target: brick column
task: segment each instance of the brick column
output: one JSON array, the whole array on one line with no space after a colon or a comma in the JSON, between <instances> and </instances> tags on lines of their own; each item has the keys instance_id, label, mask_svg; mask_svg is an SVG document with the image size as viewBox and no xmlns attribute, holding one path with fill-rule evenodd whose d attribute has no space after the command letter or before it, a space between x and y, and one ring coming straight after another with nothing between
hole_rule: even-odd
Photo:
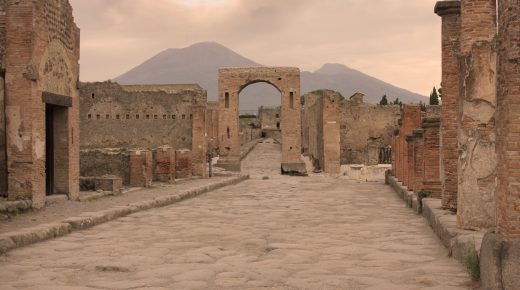
<instances>
[{"instance_id":1,"label":"brick column","mask_svg":"<svg viewBox=\"0 0 520 290\"><path fill-rule=\"evenodd\" d=\"M424 165L424 130L414 130L414 156L415 182L413 187L416 194L423 189Z\"/></svg>"},{"instance_id":2,"label":"brick column","mask_svg":"<svg viewBox=\"0 0 520 290\"><path fill-rule=\"evenodd\" d=\"M494 197L496 182L496 167L497 163L495 149L496 136L495 131L496 85L496 51L495 47L496 25L496 1L484 0L461 0L461 69L460 112L460 127L458 133L459 152L458 175L459 183L458 187L457 214L459 227L468 228L487 228L495 225L495 214Z\"/></svg>"},{"instance_id":3,"label":"brick column","mask_svg":"<svg viewBox=\"0 0 520 290\"><path fill-rule=\"evenodd\" d=\"M156 149L156 155L155 174L154 179L158 181L165 182L169 182L174 181L175 177L175 150L171 147L167 146L163 146Z\"/></svg>"},{"instance_id":4,"label":"brick column","mask_svg":"<svg viewBox=\"0 0 520 290\"><path fill-rule=\"evenodd\" d=\"M457 209L457 198L458 176L457 172L458 160L458 148L457 131L459 115L460 71L459 65L461 20L460 15L460 1L438 1L435 7L435 13L442 17L442 104L441 127L441 160L442 202L443 208L450 209Z\"/></svg>"},{"instance_id":5,"label":"brick column","mask_svg":"<svg viewBox=\"0 0 520 290\"><path fill-rule=\"evenodd\" d=\"M497 148L498 162L498 187L496 192L497 212L497 225L499 232L509 240L520 239L520 34L520 9L518 2L499 0L499 49L497 105L497 122L498 144Z\"/></svg>"},{"instance_id":6,"label":"brick column","mask_svg":"<svg viewBox=\"0 0 520 290\"><path fill-rule=\"evenodd\" d=\"M413 133L413 130L420 129L421 123L421 111L419 106L413 105L406 105L403 110L402 125L400 134L401 138L401 145L402 179L403 185L408 186L408 178L409 174L408 169L408 149L406 140L406 136Z\"/></svg>"},{"instance_id":7,"label":"brick column","mask_svg":"<svg viewBox=\"0 0 520 290\"><path fill-rule=\"evenodd\" d=\"M440 162L440 118L425 118L422 123L422 127L424 131L424 156L423 189L429 192L431 198L441 198Z\"/></svg>"},{"instance_id":8,"label":"brick column","mask_svg":"<svg viewBox=\"0 0 520 290\"><path fill-rule=\"evenodd\" d=\"M179 149L181 150L176 150L175 157L175 172L176 178L191 178L192 176L192 154L190 150L186 149Z\"/></svg>"},{"instance_id":9,"label":"brick column","mask_svg":"<svg viewBox=\"0 0 520 290\"><path fill-rule=\"evenodd\" d=\"M206 162L207 143L206 130L206 106L193 106L192 109L192 168L194 176L199 176L205 178L207 177Z\"/></svg>"},{"instance_id":10,"label":"brick column","mask_svg":"<svg viewBox=\"0 0 520 290\"><path fill-rule=\"evenodd\" d=\"M406 184L407 185L409 190L414 190L415 182L415 148L414 150L415 136L412 134L406 136L407 148L406 148L408 152L407 153L408 158L407 163L406 165L408 174Z\"/></svg>"},{"instance_id":11,"label":"brick column","mask_svg":"<svg viewBox=\"0 0 520 290\"><path fill-rule=\"evenodd\" d=\"M147 187L151 186L152 178L152 152L147 150L130 150L130 186L137 187Z\"/></svg>"},{"instance_id":12,"label":"brick column","mask_svg":"<svg viewBox=\"0 0 520 290\"><path fill-rule=\"evenodd\" d=\"M394 135L392 139L392 169L394 177L398 178L397 168L398 158L398 149L399 151L398 144L398 138L399 130L397 129L394 130Z\"/></svg>"}]
</instances>

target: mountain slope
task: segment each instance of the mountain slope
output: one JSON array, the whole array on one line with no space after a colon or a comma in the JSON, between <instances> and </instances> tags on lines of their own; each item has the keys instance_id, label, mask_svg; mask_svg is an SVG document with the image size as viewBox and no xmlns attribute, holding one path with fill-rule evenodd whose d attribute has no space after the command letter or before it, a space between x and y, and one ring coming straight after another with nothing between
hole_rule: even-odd
<instances>
[{"instance_id":1,"label":"mountain slope","mask_svg":"<svg viewBox=\"0 0 520 290\"><path fill-rule=\"evenodd\" d=\"M207 90L209 100L216 100L218 92L218 69L222 67L252 67L263 66L253 61L244 57L217 43L211 42L204 42L180 49L167 49L126 73L113 80L122 84L157 84L180 83L197 83ZM397 97L404 102L417 102L426 100L424 96L399 88L341 64L327 64L315 72L302 72L301 77L302 94L319 89L331 89L340 91L346 98L356 92L366 93L365 101L374 103L378 102L385 93L391 101ZM280 104L280 94L270 86L265 84L256 84L247 88L242 92L240 100L240 111L255 111L258 106L275 106Z\"/></svg>"}]
</instances>

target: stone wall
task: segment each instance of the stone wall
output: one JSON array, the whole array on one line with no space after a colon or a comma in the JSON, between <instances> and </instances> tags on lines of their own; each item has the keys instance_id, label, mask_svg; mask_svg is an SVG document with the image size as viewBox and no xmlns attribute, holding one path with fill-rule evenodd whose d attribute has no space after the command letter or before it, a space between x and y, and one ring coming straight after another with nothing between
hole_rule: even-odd
<instances>
[{"instance_id":1,"label":"stone wall","mask_svg":"<svg viewBox=\"0 0 520 290\"><path fill-rule=\"evenodd\" d=\"M342 102L339 108L340 120L341 152L341 164L374 164L374 158L369 158L369 146L377 149L390 146L392 145L392 137L395 126L396 127L401 116L400 111L400 107L396 105L382 106L364 103L357 98ZM376 157L380 153L376 149Z\"/></svg>"},{"instance_id":2,"label":"stone wall","mask_svg":"<svg viewBox=\"0 0 520 290\"><path fill-rule=\"evenodd\" d=\"M261 129L280 129L280 124L281 120L280 115L280 107L270 108L272 107L263 107L263 106L259 108L258 113L258 117L261 125Z\"/></svg>"},{"instance_id":3,"label":"stone wall","mask_svg":"<svg viewBox=\"0 0 520 290\"><path fill-rule=\"evenodd\" d=\"M166 85L158 86L152 85L124 86L110 82L81 84L81 112L80 116L81 124L81 149L104 148L145 148L152 149L165 145L175 148L192 148L192 122L193 117L192 106L197 105L206 105L206 92L197 85Z\"/></svg>"},{"instance_id":4,"label":"stone wall","mask_svg":"<svg viewBox=\"0 0 520 290\"><path fill-rule=\"evenodd\" d=\"M5 6L5 14L0 21L5 20L5 37L0 37L5 43L5 51L3 62L5 73L6 136L9 199L32 199L32 207L39 208L45 205L46 193L67 193L70 199L77 199L79 190L79 94L77 81L79 77L79 29L74 22L71 5L65 0L35 0L33 1L2 1L0 5ZM52 125L46 128L46 118ZM48 134L48 130L54 129L54 135Z\"/></svg>"}]
</instances>

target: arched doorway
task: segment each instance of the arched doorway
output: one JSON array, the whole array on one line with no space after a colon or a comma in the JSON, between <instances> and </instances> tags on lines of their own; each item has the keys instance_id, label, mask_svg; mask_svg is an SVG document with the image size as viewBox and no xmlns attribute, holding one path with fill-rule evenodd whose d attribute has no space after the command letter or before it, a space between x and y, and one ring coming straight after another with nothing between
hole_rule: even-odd
<instances>
[{"instance_id":1,"label":"arched doorway","mask_svg":"<svg viewBox=\"0 0 520 290\"><path fill-rule=\"evenodd\" d=\"M240 171L240 154L239 131L239 94L243 89L252 84L262 82L269 83L281 93L281 107L282 157L281 172L287 174L306 174L305 166L301 158L301 119L300 96L300 72L298 68L278 67L255 67L253 68L224 68L219 70L219 141L220 155L219 166L232 171Z\"/></svg>"}]
</instances>

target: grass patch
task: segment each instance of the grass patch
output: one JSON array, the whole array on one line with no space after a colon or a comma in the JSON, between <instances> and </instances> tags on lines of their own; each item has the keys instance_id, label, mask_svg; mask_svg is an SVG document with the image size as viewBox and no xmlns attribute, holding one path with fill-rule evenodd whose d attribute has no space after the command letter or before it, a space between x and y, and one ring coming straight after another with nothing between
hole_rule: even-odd
<instances>
[{"instance_id":1,"label":"grass patch","mask_svg":"<svg viewBox=\"0 0 520 290\"><path fill-rule=\"evenodd\" d=\"M476 252L475 248L473 244L467 251L464 257L463 258L463 263L467 270L470 276L473 281L479 281L480 279L480 263L477 251Z\"/></svg>"}]
</instances>

